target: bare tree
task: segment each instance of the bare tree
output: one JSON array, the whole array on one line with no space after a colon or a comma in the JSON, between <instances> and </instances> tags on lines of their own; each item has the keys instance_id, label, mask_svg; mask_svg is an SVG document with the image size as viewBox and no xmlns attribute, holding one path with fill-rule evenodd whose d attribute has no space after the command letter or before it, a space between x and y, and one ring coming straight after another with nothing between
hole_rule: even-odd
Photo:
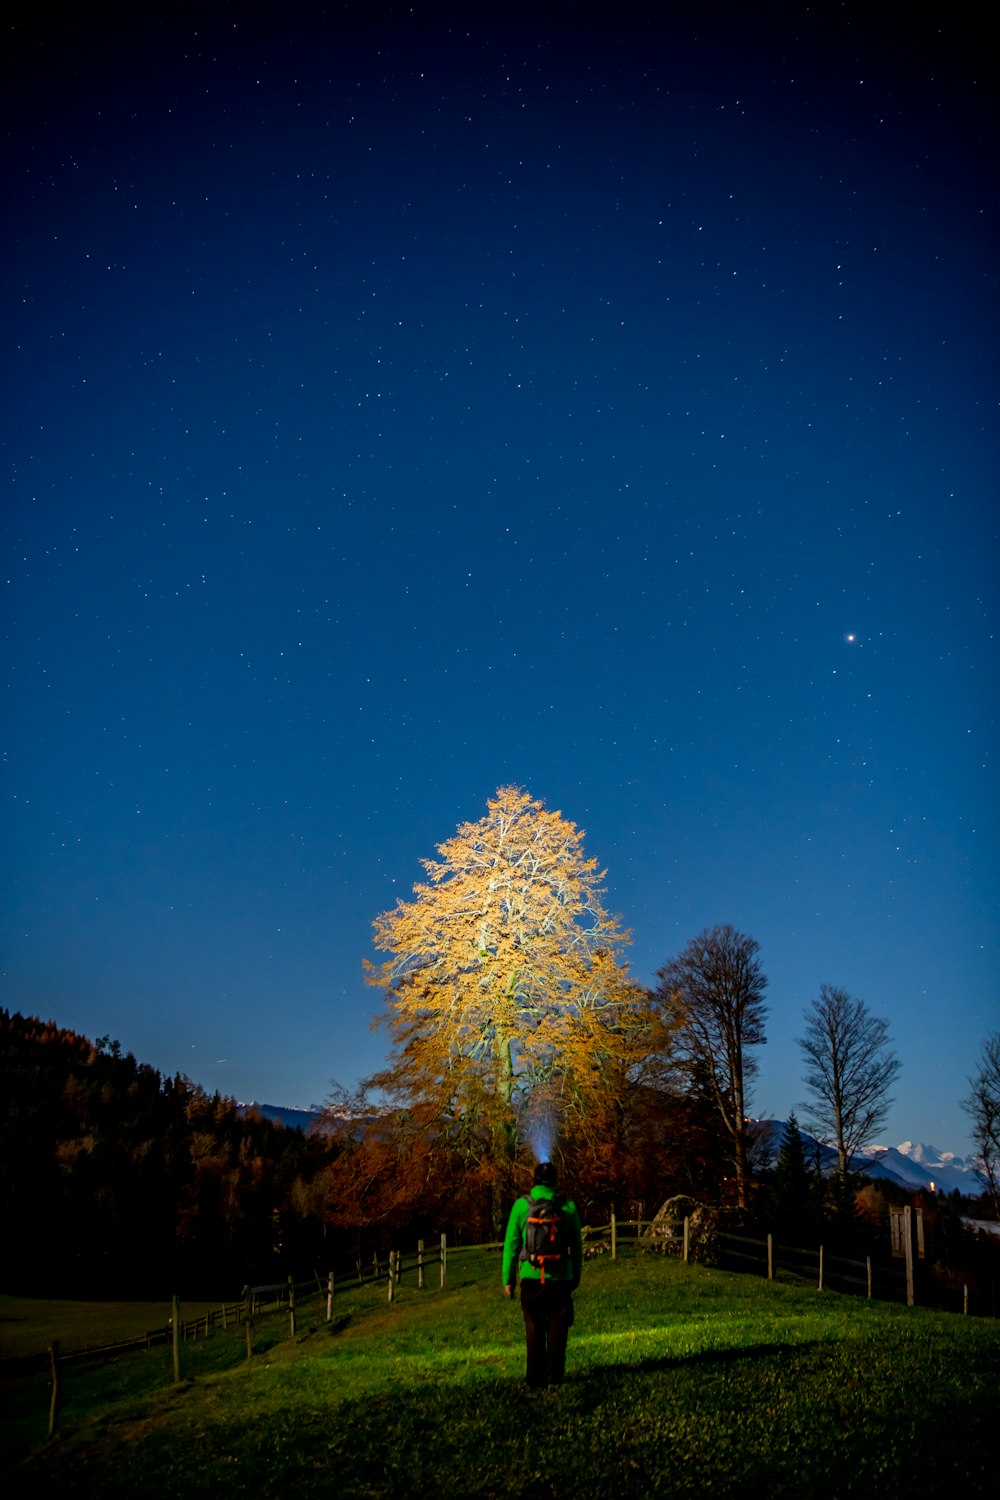
<instances>
[{"instance_id":1,"label":"bare tree","mask_svg":"<svg viewBox=\"0 0 1000 1500\"><path fill-rule=\"evenodd\" d=\"M902 1065L889 1048L888 1022L872 1015L864 1003L838 988L823 984L819 999L805 1010L806 1027L804 1036L796 1039L806 1058L805 1082L811 1096L806 1104L807 1122L817 1137L836 1148L841 1179L846 1179L853 1157L870 1141L884 1123L892 1100L888 1092Z\"/></svg>"},{"instance_id":2,"label":"bare tree","mask_svg":"<svg viewBox=\"0 0 1000 1500\"><path fill-rule=\"evenodd\" d=\"M976 1148L976 1168L983 1181L996 1213L1000 1218L1000 1031L987 1037L983 1044L980 1069L974 1078L970 1079L971 1093L962 1103L962 1107L972 1118L973 1138Z\"/></svg>"},{"instance_id":3,"label":"bare tree","mask_svg":"<svg viewBox=\"0 0 1000 1500\"><path fill-rule=\"evenodd\" d=\"M759 943L725 923L703 932L658 972L657 1000L676 1024L675 1057L690 1082L699 1079L718 1111L732 1154L739 1206L745 1209L750 1174L747 1125L748 1087L757 1065L746 1049L766 1042L764 1026L766 979L758 959Z\"/></svg>"}]
</instances>

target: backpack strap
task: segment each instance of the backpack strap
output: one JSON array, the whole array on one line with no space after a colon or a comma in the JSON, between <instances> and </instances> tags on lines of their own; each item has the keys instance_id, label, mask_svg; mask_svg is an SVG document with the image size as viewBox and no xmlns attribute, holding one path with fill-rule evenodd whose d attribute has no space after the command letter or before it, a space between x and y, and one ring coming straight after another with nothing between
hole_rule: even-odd
<instances>
[{"instance_id":1,"label":"backpack strap","mask_svg":"<svg viewBox=\"0 0 1000 1500\"><path fill-rule=\"evenodd\" d=\"M528 1262L539 1271L540 1279L543 1286L546 1280L546 1261L553 1260L558 1262L563 1260L563 1254L529 1253L528 1246L528 1227L531 1221L532 1211L544 1206L554 1209L560 1219L565 1210L566 1200L562 1193L554 1192L552 1198L535 1199L531 1193L523 1195L527 1208L527 1215L519 1258L520 1263Z\"/></svg>"}]
</instances>

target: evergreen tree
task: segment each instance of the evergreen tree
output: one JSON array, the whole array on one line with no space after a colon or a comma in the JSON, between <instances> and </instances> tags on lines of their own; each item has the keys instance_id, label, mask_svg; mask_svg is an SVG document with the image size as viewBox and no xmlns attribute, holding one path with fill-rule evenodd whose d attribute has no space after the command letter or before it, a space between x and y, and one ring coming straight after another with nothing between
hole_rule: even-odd
<instances>
[{"instance_id":1,"label":"evergreen tree","mask_svg":"<svg viewBox=\"0 0 1000 1500\"><path fill-rule=\"evenodd\" d=\"M808 1244L813 1242L817 1234L822 1210L823 1189L816 1162L810 1161L797 1119L793 1111L784 1127L777 1160L771 1175L768 1206L774 1232L787 1243Z\"/></svg>"},{"instance_id":2,"label":"evergreen tree","mask_svg":"<svg viewBox=\"0 0 1000 1500\"><path fill-rule=\"evenodd\" d=\"M309 1184L324 1175L332 1155L330 1144L241 1113L233 1100L210 1096L184 1077L165 1078L104 1037L95 1042L49 1023L0 1010L0 1058L5 1086L0 1092L0 1276L6 1289L29 1293L128 1296L229 1284L236 1287L289 1269L276 1261L276 1245L288 1243L290 1231L302 1254L323 1243L324 1225L316 1214L309 1222L295 1205L312 1203Z\"/></svg>"}]
</instances>

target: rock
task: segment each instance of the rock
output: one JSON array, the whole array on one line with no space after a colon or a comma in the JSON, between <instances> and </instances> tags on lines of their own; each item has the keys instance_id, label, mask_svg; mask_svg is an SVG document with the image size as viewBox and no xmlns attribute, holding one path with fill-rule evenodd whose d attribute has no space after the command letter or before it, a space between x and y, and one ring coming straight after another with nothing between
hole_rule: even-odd
<instances>
[{"instance_id":1,"label":"rock","mask_svg":"<svg viewBox=\"0 0 1000 1500\"><path fill-rule=\"evenodd\" d=\"M682 1257L684 1248L684 1219L688 1220L689 1231L688 1240L689 1259L704 1264L715 1264L717 1260L716 1232L718 1212L715 1208L701 1203L687 1195L678 1195L665 1201L649 1226L640 1237L640 1247Z\"/></svg>"}]
</instances>

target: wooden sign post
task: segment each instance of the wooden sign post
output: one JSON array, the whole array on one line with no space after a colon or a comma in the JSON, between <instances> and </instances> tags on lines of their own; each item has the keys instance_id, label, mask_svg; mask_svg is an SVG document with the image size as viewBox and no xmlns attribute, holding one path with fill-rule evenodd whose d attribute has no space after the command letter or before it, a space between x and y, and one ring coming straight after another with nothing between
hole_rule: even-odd
<instances>
[{"instance_id":1,"label":"wooden sign post","mask_svg":"<svg viewBox=\"0 0 1000 1500\"><path fill-rule=\"evenodd\" d=\"M890 1208L890 1224L891 1252L894 1257L903 1259L905 1263L907 1306L915 1305L915 1260L924 1257L924 1243L922 1210L908 1205L900 1209Z\"/></svg>"}]
</instances>

